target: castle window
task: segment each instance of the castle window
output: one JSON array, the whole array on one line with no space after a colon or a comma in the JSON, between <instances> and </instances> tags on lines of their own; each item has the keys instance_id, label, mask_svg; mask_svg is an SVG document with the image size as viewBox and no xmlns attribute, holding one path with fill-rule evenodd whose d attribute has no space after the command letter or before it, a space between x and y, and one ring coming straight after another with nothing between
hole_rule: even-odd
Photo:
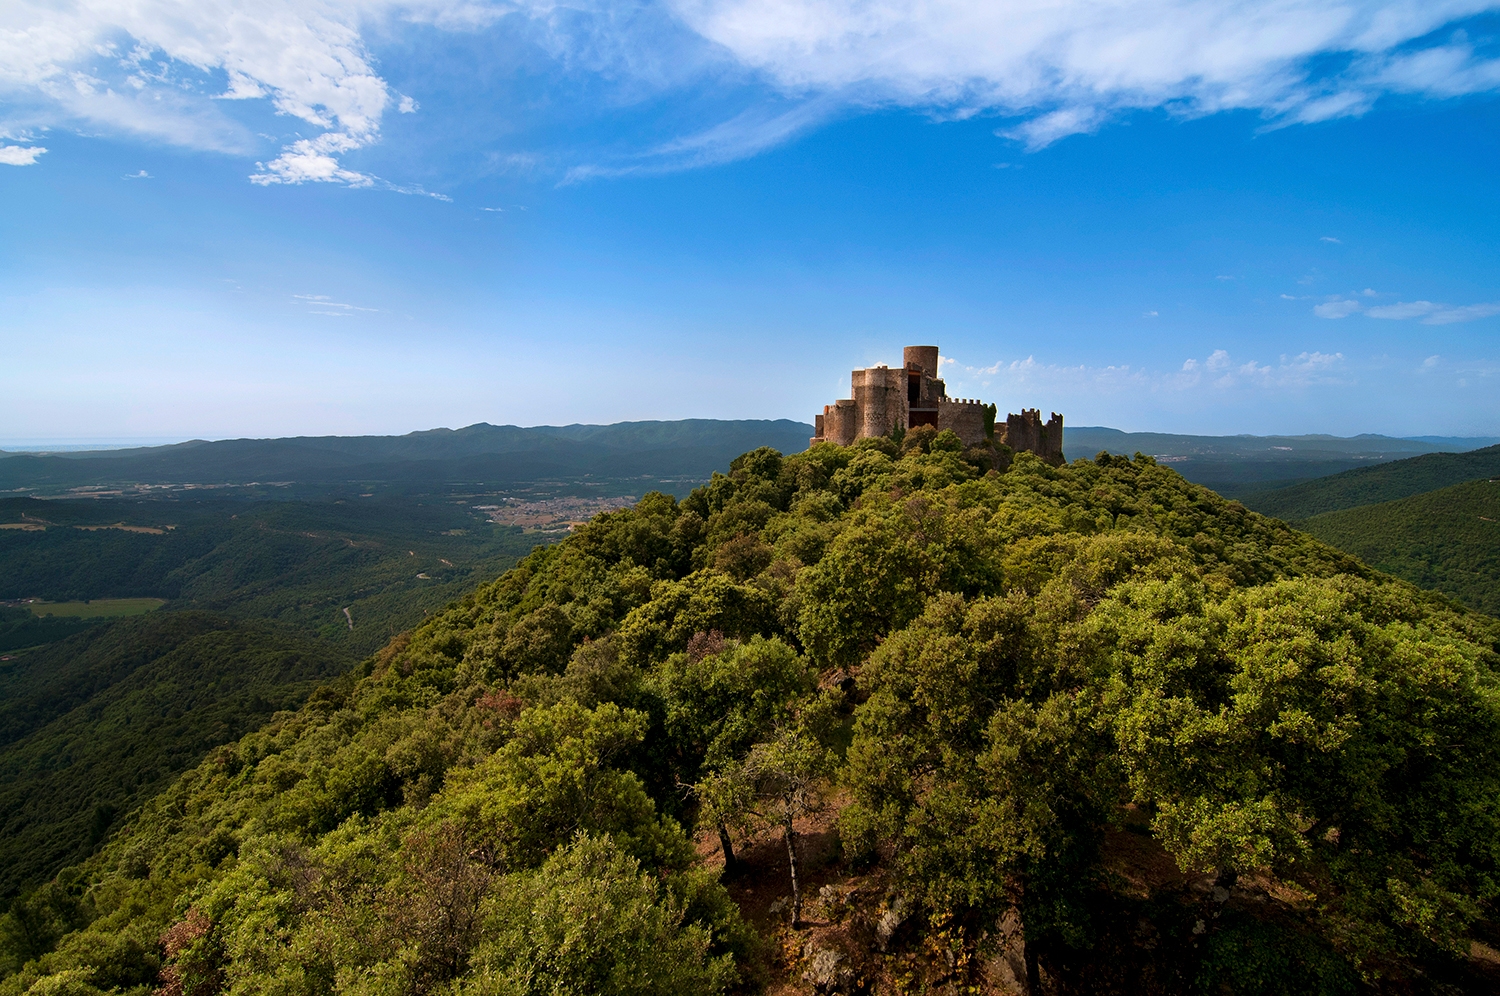
<instances>
[{"instance_id":1,"label":"castle window","mask_svg":"<svg viewBox=\"0 0 1500 996\"><path fill-rule=\"evenodd\" d=\"M908 372L908 402L910 407L915 407L919 404L921 396L921 381L922 373L915 371Z\"/></svg>"}]
</instances>

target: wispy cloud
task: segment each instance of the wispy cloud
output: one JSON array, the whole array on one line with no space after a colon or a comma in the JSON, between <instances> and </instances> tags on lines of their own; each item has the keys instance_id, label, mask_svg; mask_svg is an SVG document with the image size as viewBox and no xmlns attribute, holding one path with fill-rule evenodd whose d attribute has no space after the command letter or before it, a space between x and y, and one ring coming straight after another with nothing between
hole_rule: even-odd
<instances>
[{"instance_id":1,"label":"wispy cloud","mask_svg":"<svg viewBox=\"0 0 1500 996\"><path fill-rule=\"evenodd\" d=\"M1340 299L1322 303L1313 307L1313 312L1316 316L1327 319L1342 319L1359 312L1363 306L1358 301L1352 300Z\"/></svg>"},{"instance_id":2,"label":"wispy cloud","mask_svg":"<svg viewBox=\"0 0 1500 996\"><path fill-rule=\"evenodd\" d=\"M132 174L126 174L121 178L128 179L144 179L153 178L151 174L144 169Z\"/></svg>"},{"instance_id":3,"label":"wispy cloud","mask_svg":"<svg viewBox=\"0 0 1500 996\"><path fill-rule=\"evenodd\" d=\"M356 313L362 312L373 313L379 310L333 301L329 296L323 295L294 294L293 299L301 302L309 307L309 313L337 317L350 317Z\"/></svg>"},{"instance_id":4,"label":"wispy cloud","mask_svg":"<svg viewBox=\"0 0 1500 996\"><path fill-rule=\"evenodd\" d=\"M1342 240L1338 238L1329 236L1320 237L1320 241L1335 244L1342 244Z\"/></svg>"},{"instance_id":5,"label":"wispy cloud","mask_svg":"<svg viewBox=\"0 0 1500 996\"><path fill-rule=\"evenodd\" d=\"M790 108L773 113L764 108L754 108L697 133L671 140L614 164L590 164L573 167L565 174L563 182L568 184L598 177L669 173L742 159L783 143L824 123L843 109L838 102L826 98L805 101Z\"/></svg>"},{"instance_id":6,"label":"wispy cloud","mask_svg":"<svg viewBox=\"0 0 1500 996\"><path fill-rule=\"evenodd\" d=\"M1421 300L1368 307L1352 297L1334 299L1315 306L1312 312L1319 317L1337 319L1361 313L1370 318L1386 320L1418 320L1425 325L1443 325L1459 323L1500 315L1500 302L1485 302L1468 305L1456 306ZM1375 296L1375 291L1366 289L1364 296Z\"/></svg>"},{"instance_id":7,"label":"wispy cloud","mask_svg":"<svg viewBox=\"0 0 1500 996\"><path fill-rule=\"evenodd\" d=\"M46 148L38 146L0 146L0 164L15 166L25 166L35 164L39 156L47 152Z\"/></svg>"},{"instance_id":8,"label":"wispy cloud","mask_svg":"<svg viewBox=\"0 0 1500 996\"><path fill-rule=\"evenodd\" d=\"M967 390L996 389L1011 392L1046 389L1111 393L1126 392L1176 393L1198 390L1287 390L1348 383L1352 379L1343 354L1308 351L1295 355L1281 355L1274 363L1233 357L1227 350L1219 349L1202 358L1187 358L1177 370L1157 370L1125 364L1100 366L1042 364L1032 356L980 366L970 365L950 357L940 357L940 365L949 381Z\"/></svg>"},{"instance_id":9,"label":"wispy cloud","mask_svg":"<svg viewBox=\"0 0 1500 996\"><path fill-rule=\"evenodd\" d=\"M197 148L243 153L253 144L247 131L214 106L223 101L267 100L276 111L324 134L295 142L258 172L261 182L297 183L320 179L366 186L364 175L327 163L330 159L376 141L391 93L373 67L360 32L360 20L396 4L352 2L301 3L296 0L140 0L126 5L92 0L62 5L32 0L16 0L0 10L0 93L51 108L54 123L81 123L92 129L106 128Z\"/></svg>"}]
</instances>

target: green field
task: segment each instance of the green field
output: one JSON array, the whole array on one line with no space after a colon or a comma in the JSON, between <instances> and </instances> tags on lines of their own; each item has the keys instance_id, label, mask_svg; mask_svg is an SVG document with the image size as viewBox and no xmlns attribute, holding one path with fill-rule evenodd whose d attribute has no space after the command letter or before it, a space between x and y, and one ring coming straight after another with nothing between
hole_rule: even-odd
<instances>
[{"instance_id":1,"label":"green field","mask_svg":"<svg viewBox=\"0 0 1500 996\"><path fill-rule=\"evenodd\" d=\"M144 614L160 607L167 600L156 598L117 598L59 602L32 602L27 605L33 615L41 617L53 616L92 619L120 618Z\"/></svg>"}]
</instances>

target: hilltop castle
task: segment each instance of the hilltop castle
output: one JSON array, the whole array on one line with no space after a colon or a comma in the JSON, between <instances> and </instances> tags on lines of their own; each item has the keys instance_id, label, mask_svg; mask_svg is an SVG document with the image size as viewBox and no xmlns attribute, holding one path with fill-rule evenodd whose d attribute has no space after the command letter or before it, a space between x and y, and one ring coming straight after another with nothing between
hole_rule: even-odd
<instances>
[{"instance_id":1,"label":"hilltop castle","mask_svg":"<svg viewBox=\"0 0 1500 996\"><path fill-rule=\"evenodd\" d=\"M810 443L827 442L848 445L861 438L889 435L896 427L909 429L924 425L955 431L966 447L981 446L989 442L1032 453L1055 465L1062 463L1063 417L1054 412L1045 424L1041 422L1039 409L1023 409L1021 414L1009 414L1004 424L994 424L993 437L986 432L986 405L975 399L948 399L944 382L938 375L938 346L908 346L903 350L903 365L899 370L882 365L852 371L852 398L836 401L815 418L816 433Z\"/></svg>"}]
</instances>

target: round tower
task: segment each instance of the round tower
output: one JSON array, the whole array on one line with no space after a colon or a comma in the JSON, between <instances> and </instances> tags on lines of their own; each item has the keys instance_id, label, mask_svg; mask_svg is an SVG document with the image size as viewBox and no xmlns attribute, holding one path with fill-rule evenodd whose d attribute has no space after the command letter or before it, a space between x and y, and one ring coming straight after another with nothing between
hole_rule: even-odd
<instances>
[{"instance_id":1,"label":"round tower","mask_svg":"<svg viewBox=\"0 0 1500 996\"><path fill-rule=\"evenodd\" d=\"M903 351L903 366L909 369L915 364L925 376L936 379L938 375L939 347L935 346L906 346Z\"/></svg>"}]
</instances>

